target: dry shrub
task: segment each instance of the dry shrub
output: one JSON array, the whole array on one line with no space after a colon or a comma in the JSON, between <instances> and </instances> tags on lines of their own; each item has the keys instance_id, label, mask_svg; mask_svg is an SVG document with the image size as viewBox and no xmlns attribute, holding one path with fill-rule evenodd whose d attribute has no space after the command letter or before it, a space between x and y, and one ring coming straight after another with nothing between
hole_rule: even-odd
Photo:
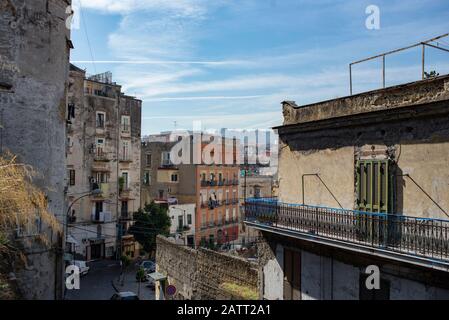
<instances>
[{"instance_id":1,"label":"dry shrub","mask_svg":"<svg viewBox=\"0 0 449 320\"><path fill-rule=\"evenodd\" d=\"M53 214L50 213L47 208L47 202L45 194L32 183L33 179L37 174L32 167L22 164L16 162L16 158L8 153L5 157L0 157L0 232L9 233L11 230L19 228L26 228L35 224L36 220L39 219L43 225L47 226L56 231L61 231L61 227Z\"/></svg>"}]
</instances>

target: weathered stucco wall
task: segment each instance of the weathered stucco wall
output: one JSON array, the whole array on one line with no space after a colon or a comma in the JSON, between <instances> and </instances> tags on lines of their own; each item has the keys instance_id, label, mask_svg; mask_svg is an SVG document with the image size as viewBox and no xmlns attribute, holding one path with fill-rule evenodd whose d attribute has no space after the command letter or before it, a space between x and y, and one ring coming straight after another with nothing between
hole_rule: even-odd
<instances>
[{"instance_id":1,"label":"weathered stucco wall","mask_svg":"<svg viewBox=\"0 0 449 320\"><path fill-rule=\"evenodd\" d=\"M437 275L418 269L412 269L400 264L393 264L384 260L373 259L369 257L343 251L339 249L331 249L300 241L296 241L280 237L266 237L267 241L262 242L258 245L259 265L261 272L260 294L267 300L284 300L284 249L294 250L300 253L301 259L299 268L293 272L301 277L301 300L360 300L360 277L369 265L379 266L381 279L389 282L389 292L391 300L420 300L449 299L449 290L447 274L443 279L443 273Z\"/></svg>"},{"instance_id":2,"label":"weathered stucco wall","mask_svg":"<svg viewBox=\"0 0 449 320\"><path fill-rule=\"evenodd\" d=\"M0 120L3 127L0 131L3 152L9 150L18 156L19 160L33 166L40 174L34 181L48 196L49 209L63 222L66 203L64 190L66 185L65 150L66 141L65 130L66 98L65 94L69 65L69 49L70 30L66 28L66 9L70 4L70 0L10 0L12 1L0 1ZM22 274L25 298L38 299L52 299L61 295L62 289L62 281L55 287L55 278L62 278L62 255L55 260L53 251L42 255L28 255L28 261L30 268Z\"/></svg>"},{"instance_id":3,"label":"weathered stucco wall","mask_svg":"<svg viewBox=\"0 0 449 320\"><path fill-rule=\"evenodd\" d=\"M395 175L394 194L395 198L393 212L413 216L438 218L445 219L449 218L449 186L447 182L449 178L449 100L430 104L387 111L342 119L328 119L325 123L319 122L297 125L280 129L279 196L282 201L293 203L302 203L302 175L318 173L323 182L315 176L304 176L304 193L305 203L311 205L320 205L338 208L340 203L343 208L356 209L356 161L364 159L389 159L394 163ZM329 188L330 192L325 188L324 183Z\"/></svg>"},{"instance_id":4,"label":"weathered stucco wall","mask_svg":"<svg viewBox=\"0 0 449 320\"><path fill-rule=\"evenodd\" d=\"M174 285L177 289L176 299L202 300L215 299L235 299L237 297L222 289L220 285L224 283L232 283L238 286L249 288L258 291L259 276L256 266L243 259L215 252L205 249L195 250L184 246L180 246L163 237L158 237L157 242L157 250L156 255L157 271L168 277L168 283Z\"/></svg>"}]
</instances>

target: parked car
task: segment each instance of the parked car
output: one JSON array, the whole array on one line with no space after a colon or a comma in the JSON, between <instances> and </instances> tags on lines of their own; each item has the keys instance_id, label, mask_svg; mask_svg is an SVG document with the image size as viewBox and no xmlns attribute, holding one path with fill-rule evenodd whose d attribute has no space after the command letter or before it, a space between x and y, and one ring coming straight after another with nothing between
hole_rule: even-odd
<instances>
[{"instance_id":1,"label":"parked car","mask_svg":"<svg viewBox=\"0 0 449 320\"><path fill-rule=\"evenodd\" d=\"M142 262L139 267L144 269L146 274L152 273L156 271L156 264L152 261L150 260L146 260Z\"/></svg>"},{"instance_id":2,"label":"parked car","mask_svg":"<svg viewBox=\"0 0 449 320\"><path fill-rule=\"evenodd\" d=\"M117 292L119 293L115 293L110 299L111 300L139 300L139 298L135 293L131 292Z\"/></svg>"},{"instance_id":3,"label":"parked car","mask_svg":"<svg viewBox=\"0 0 449 320\"><path fill-rule=\"evenodd\" d=\"M74 261L74 265L78 267L80 270L80 275L82 276L87 274L90 269L90 267L88 267L86 261L82 261L78 260L76 261Z\"/></svg>"}]
</instances>

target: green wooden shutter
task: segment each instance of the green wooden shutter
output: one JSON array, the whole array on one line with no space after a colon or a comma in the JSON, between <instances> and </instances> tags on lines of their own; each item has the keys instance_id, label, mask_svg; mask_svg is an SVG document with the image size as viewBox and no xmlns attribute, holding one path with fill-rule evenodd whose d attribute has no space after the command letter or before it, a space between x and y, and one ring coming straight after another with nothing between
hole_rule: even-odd
<instances>
[{"instance_id":1,"label":"green wooden shutter","mask_svg":"<svg viewBox=\"0 0 449 320\"><path fill-rule=\"evenodd\" d=\"M390 176L391 169L390 161L386 160L362 160L357 162L357 166L356 170L357 176L357 209L361 211L385 213L390 213L392 194L391 182L392 180Z\"/></svg>"}]
</instances>

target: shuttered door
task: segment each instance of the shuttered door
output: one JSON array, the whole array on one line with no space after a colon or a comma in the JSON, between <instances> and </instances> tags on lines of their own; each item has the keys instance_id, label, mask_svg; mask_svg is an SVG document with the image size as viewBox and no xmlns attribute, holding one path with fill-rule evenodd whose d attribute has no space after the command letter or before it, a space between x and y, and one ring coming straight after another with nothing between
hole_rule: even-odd
<instances>
[{"instance_id":1,"label":"shuttered door","mask_svg":"<svg viewBox=\"0 0 449 320\"><path fill-rule=\"evenodd\" d=\"M285 249L284 252L284 300L301 300L301 259L300 252Z\"/></svg>"}]
</instances>

